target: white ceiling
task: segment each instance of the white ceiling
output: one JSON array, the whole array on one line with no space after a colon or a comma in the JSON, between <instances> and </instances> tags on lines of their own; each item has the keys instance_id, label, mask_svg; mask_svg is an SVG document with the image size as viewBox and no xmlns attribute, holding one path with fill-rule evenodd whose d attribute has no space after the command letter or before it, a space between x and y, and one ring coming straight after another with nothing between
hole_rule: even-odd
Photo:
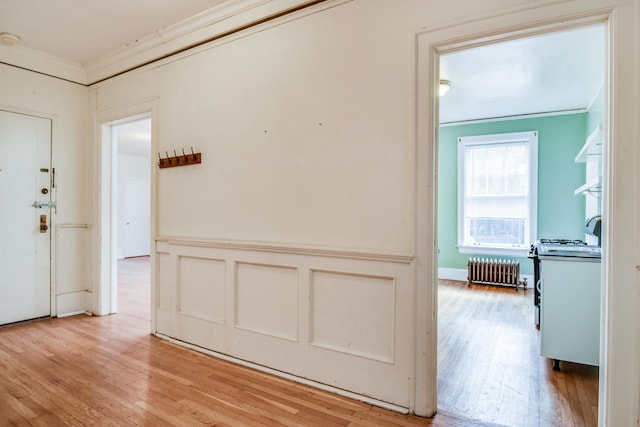
<instances>
[{"instance_id":1,"label":"white ceiling","mask_svg":"<svg viewBox=\"0 0 640 427\"><path fill-rule=\"evenodd\" d=\"M602 24L505 42L452 53L441 56L440 78L450 80L454 84L448 93L440 99L440 122L444 123L542 113L586 109L598 93L603 83L604 67L604 30Z\"/></svg>"},{"instance_id":2,"label":"white ceiling","mask_svg":"<svg viewBox=\"0 0 640 427\"><path fill-rule=\"evenodd\" d=\"M604 32L602 25L501 43L443 55L441 59L441 77L452 81L455 86L440 100L440 120L444 123L587 108L603 82ZM21 44L11 49L36 51L79 64L93 63L117 50L130 49L142 38L153 35L197 14L204 17L207 10L231 7L236 1L214 0L0 0L0 32L12 32L23 38Z\"/></svg>"},{"instance_id":3,"label":"white ceiling","mask_svg":"<svg viewBox=\"0 0 640 427\"><path fill-rule=\"evenodd\" d=\"M143 157L149 157L151 148L151 121L149 118L114 126L114 130L117 136L118 154L124 154Z\"/></svg>"},{"instance_id":4,"label":"white ceiling","mask_svg":"<svg viewBox=\"0 0 640 427\"><path fill-rule=\"evenodd\" d=\"M0 0L0 32L9 32L21 36L22 46L81 64L85 64L136 41L141 38L209 9L221 5L229 0Z\"/></svg>"}]
</instances>

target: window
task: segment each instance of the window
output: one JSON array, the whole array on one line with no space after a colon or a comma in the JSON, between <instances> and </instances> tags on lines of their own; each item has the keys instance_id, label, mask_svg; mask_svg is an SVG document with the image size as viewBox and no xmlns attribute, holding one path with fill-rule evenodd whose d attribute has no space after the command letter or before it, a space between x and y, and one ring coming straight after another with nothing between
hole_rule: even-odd
<instances>
[{"instance_id":1,"label":"window","mask_svg":"<svg viewBox=\"0 0 640 427\"><path fill-rule=\"evenodd\" d=\"M458 245L460 252L511 255L524 255L536 237L537 221L537 132L522 132L516 133L464 137L458 138Z\"/></svg>"}]
</instances>

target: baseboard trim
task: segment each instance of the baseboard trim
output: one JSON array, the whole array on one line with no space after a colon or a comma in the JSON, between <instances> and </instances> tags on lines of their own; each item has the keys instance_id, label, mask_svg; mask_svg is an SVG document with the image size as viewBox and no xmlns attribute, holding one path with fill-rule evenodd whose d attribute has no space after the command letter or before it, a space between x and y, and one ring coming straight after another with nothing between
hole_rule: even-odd
<instances>
[{"instance_id":1,"label":"baseboard trim","mask_svg":"<svg viewBox=\"0 0 640 427\"><path fill-rule=\"evenodd\" d=\"M444 280L467 281L467 269L459 269L442 267L438 267L438 278Z\"/></svg>"},{"instance_id":2,"label":"baseboard trim","mask_svg":"<svg viewBox=\"0 0 640 427\"><path fill-rule=\"evenodd\" d=\"M90 312L86 311L77 311L75 312L71 312L60 314L59 314L55 317L62 318L68 317L72 316L79 315L83 314L88 316L92 316L92 314Z\"/></svg>"},{"instance_id":3,"label":"baseboard trim","mask_svg":"<svg viewBox=\"0 0 640 427\"><path fill-rule=\"evenodd\" d=\"M87 313L87 303L90 293L84 289L80 291L75 291L56 295L55 300L56 301L55 308L55 316L60 317L65 317L80 314Z\"/></svg>"}]
</instances>

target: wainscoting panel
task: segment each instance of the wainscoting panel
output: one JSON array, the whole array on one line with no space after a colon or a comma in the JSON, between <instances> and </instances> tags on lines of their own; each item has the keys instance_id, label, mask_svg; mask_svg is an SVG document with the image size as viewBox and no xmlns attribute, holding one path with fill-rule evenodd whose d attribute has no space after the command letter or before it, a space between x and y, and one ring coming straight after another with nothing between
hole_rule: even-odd
<instances>
[{"instance_id":1,"label":"wainscoting panel","mask_svg":"<svg viewBox=\"0 0 640 427\"><path fill-rule=\"evenodd\" d=\"M174 319L175 307L175 273L174 275L175 268L170 261L174 258L168 252L161 252L158 250L156 254L156 272L155 276L156 302L156 320L158 332L165 334L169 336L174 336L173 330L176 327Z\"/></svg>"},{"instance_id":2,"label":"wainscoting panel","mask_svg":"<svg viewBox=\"0 0 640 427\"><path fill-rule=\"evenodd\" d=\"M184 341L217 351L224 351L225 327L227 320L225 305L226 299L226 260L189 256L177 256L178 279L177 284L177 335Z\"/></svg>"},{"instance_id":3,"label":"wainscoting panel","mask_svg":"<svg viewBox=\"0 0 640 427\"><path fill-rule=\"evenodd\" d=\"M236 269L236 278L235 291L236 311L235 326L242 329L292 341L296 341L298 337L298 274L295 268L283 266L274 266L245 263L238 263Z\"/></svg>"},{"instance_id":4,"label":"wainscoting panel","mask_svg":"<svg viewBox=\"0 0 640 427\"><path fill-rule=\"evenodd\" d=\"M181 256L177 259L179 264L178 275L178 313L190 317L221 324L225 324L226 319L225 312L225 300L226 268L224 260L215 260L209 259Z\"/></svg>"},{"instance_id":5,"label":"wainscoting panel","mask_svg":"<svg viewBox=\"0 0 640 427\"><path fill-rule=\"evenodd\" d=\"M322 271L312 271L310 324L311 328L311 344L320 347L386 362L393 364L395 335L395 279L390 277L380 277Z\"/></svg>"},{"instance_id":6,"label":"wainscoting panel","mask_svg":"<svg viewBox=\"0 0 640 427\"><path fill-rule=\"evenodd\" d=\"M158 291L157 304L159 309L163 311L168 311L172 310L174 298L172 296L171 287L173 281L169 272L173 269L170 263L171 255L167 253L157 253L157 273L156 275L158 283Z\"/></svg>"},{"instance_id":7,"label":"wainscoting panel","mask_svg":"<svg viewBox=\"0 0 640 427\"><path fill-rule=\"evenodd\" d=\"M405 408L409 408L415 369L415 282L411 256L291 246L169 237L157 238L157 332L180 341L301 378L345 390Z\"/></svg>"}]
</instances>

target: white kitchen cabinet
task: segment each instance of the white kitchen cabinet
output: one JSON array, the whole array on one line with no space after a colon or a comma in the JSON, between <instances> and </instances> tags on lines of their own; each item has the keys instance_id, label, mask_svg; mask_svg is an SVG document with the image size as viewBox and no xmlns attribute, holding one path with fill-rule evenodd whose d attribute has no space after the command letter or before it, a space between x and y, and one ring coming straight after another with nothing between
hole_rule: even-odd
<instances>
[{"instance_id":1,"label":"white kitchen cabinet","mask_svg":"<svg viewBox=\"0 0 640 427\"><path fill-rule=\"evenodd\" d=\"M575 190L575 195L584 194L590 194L599 197L602 190L602 164L603 138L602 127L600 124L588 137L584 145L575 158L575 163L586 163L587 167L586 176L586 183Z\"/></svg>"},{"instance_id":2,"label":"white kitchen cabinet","mask_svg":"<svg viewBox=\"0 0 640 427\"><path fill-rule=\"evenodd\" d=\"M585 143L578 154L576 155L575 160L576 163L585 163L593 159L599 160L602 154L603 150L603 141L602 126L598 125L591 133L587 138Z\"/></svg>"},{"instance_id":3,"label":"white kitchen cabinet","mask_svg":"<svg viewBox=\"0 0 640 427\"><path fill-rule=\"evenodd\" d=\"M540 256L541 298L540 327L541 335L541 355L556 361L567 361L597 366L599 362L600 334L600 258L561 257L557 256Z\"/></svg>"},{"instance_id":4,"label":"white kitchen cabinet","mask_svg":"<svg viewBox=\"0 0 640 427\"><path fill-rule=\"evenodd\" d=\"M601 215L602 211L602 191L603 187L602 180L602 163L603 145L604 139L602 125L598 125L587 138L585 144L575 158L575 163L585 163L585 183L575 190L575 195L585 195L585 220L596 215ZM585 240L590 244L597 244L598 240L593 236L586 235Z\"/></svg>"}]
</instances>

